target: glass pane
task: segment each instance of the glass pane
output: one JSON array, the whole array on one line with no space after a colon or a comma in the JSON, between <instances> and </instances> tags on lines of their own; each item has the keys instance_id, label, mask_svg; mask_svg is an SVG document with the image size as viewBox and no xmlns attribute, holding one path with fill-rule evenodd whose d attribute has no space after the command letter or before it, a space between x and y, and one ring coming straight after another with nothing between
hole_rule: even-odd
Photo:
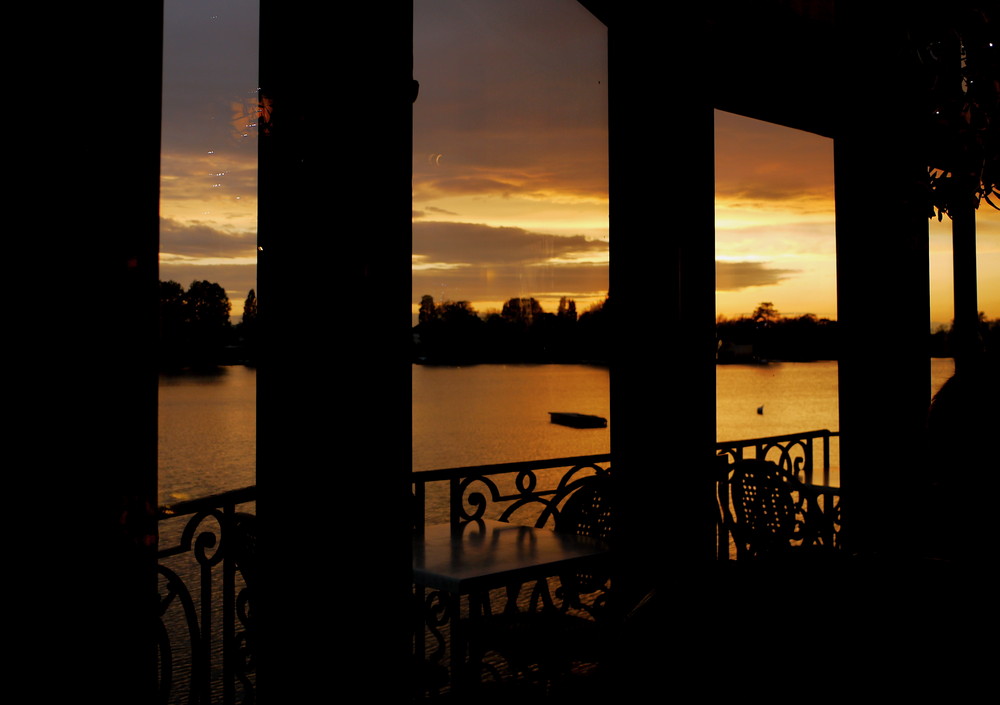
<instances>
[{"instance_id":1,"label":"glass pane","mask_svg":"<svg viewBox=\"0 0 1000 705\"><path fill-rule=\"evenodd\" d=\"M257 102L258 4L255 0L169 0L165 3L161 178L160 274L162 310L159 467L160 503L168 503L255 484L255 378L251 346L252 312L241 327L245 305L252 304L256 280L256 200L257 154L255 116Z\"/></svg>"},{"instance_id":2,"label":"glass pane","mask_svg":"<svg viewBox=\"0 0 1000 705\"><path fill-rule=\"evenodd\" d=\"M838 376L835 345L837 306L833 140L808 133L716 110L716 194L717 309L719 344L717 372L717 440L726 442L825 429L839 431ZM835 442L832 449L832 481L836 483L839 459Z\"/></svg>"},{"instance_id":3,"label":"glass pane","mask_svg":"<svg viewBox=\"0 0 1000 705\"><path fill-rule=\"evenodd\" d=\"M414 75L421 87L414 106L413 215L413 319L416 344L413 373L414 469L424 469L609 452L609 429L589 434L567 433L549 423L550 410L609 416L607 367L580 363L600 362L602 338L593 334L608 292L607 29L575 0L519 1L415 0L414 5Z\"/></svg>"}]
</instances>

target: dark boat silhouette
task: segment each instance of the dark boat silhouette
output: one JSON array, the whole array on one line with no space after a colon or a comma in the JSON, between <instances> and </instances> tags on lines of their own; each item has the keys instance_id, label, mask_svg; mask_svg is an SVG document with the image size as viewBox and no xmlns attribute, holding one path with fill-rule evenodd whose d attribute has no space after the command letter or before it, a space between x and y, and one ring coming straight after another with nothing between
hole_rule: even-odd
<instances>
[{"instance_id":1,"label":"dark boat silhouette","mask_svg":"<svg viewBox=\"0 0 1000 705\"><path fill-rule=\"evenodd\" d=\"M551 422L562 425L578 428L602 428L607 426L607 421L605 418L593 415L567 412L549 412Z\"/></svg>"}]
</instances>

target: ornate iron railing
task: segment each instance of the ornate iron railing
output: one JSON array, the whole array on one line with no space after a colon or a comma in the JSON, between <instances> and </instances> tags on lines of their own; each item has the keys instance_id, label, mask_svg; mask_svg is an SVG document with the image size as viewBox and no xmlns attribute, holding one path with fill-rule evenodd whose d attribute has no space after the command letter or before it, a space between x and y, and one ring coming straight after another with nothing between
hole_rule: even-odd
<instances>
[{"instance_id":1,"label":"ornate iron railing","mask_svg":"<svg viewBox=\"0 0 1000 705\"><path fill-rule=\"evenodd\" d=\"M820 463L819 468L822 472L822 485L826 486L830 485L831 459L831 440L839 437L839 433L823 429L814 431L744 440L717 442L716 447L717 455L728 455L731 462L752 458L767 460L773 462L793 475L802 482L812 485L817 467L816 454L820 453ZM747 454L752 449L753 455Z\"/></svg>"},{"instance_id":2,"label":"ornate iron railing","mask_svg":"<svg viewBox=\"0 0 1000 705\"><path fill-rule=\"evenodd\" d=\"M255 695L254 634L251 607L255 545L254 516L255 486L162 507L159 514L160 545L158 556L160 636L159 651L160 694L162 703L222 704L253 703Z\"/></svg>"},{"instance_id":3,"label":"ornate iron railing","mask_svg":"<svg viewBox=\"0 0 1000 705\"><path fill-rule=\"evenodd\" d=\"M161 638L159 651L162 703L253 703L255 695L255 671L251 592L254 536L247 524L257 497L255 486L161 508L159 561ZM560 505L585 478L610 473L611 453L544 460L415 472L411 474L414 503L414 529L420 533L425 523L463 523L483 517L537 526L549 525L558 513ZM716 453L731 462L752 457L770 460L809 485L818 471L822 473L823 486L830 484L830 442L838 433L822 430L804 433L717 443ZM836 519L830 526L832 546L839 528L839 494L835 488L819 487L827 516ZM720 558L726 558L724 536L720 530Z\"/></svg>"},{"instance_id":4,"label":"ornate iron railing","mask_svg":"<svg viewBox=\"0 0 1000 705\"><path fill-rule=\"evenodd\" d=\"M523 462L422 471L411 474L415 506L414 526L419 533L425 523L463 523L478 518L490 518L542 526L554 508L568 493L567 488L585 476L609 472L612 454L603 454ZM835 546L839 527L840 491L830 487L832 442L840 433L824 429L814 431L751 439L717 442L715 452L729 463L751 458L771 461L802 483L816 489L814 507L823 510L828 526L825 530L830 544ZM726 549L732 542L720 505L719 526L719 559L725 559L735 552ZM719 479L725 483L724 473ZM820 482L813 484L818 475Z\"/></svg>"},{"instance_id":5,"label":"ornate iron railing","mask_svg":"<svg viewBox=\"0 0 1000 705\"><path fill-rule=\"evenodd\" d=\"M567 484L588 475L606 472L610 468L611 453L544 460L464 467L414 472L411 476L415 505L414 523L418 530L425 523L462 523L479 517L509 520L516 515L519 523L535 523L538 517L529 510L543 511L555 497L564 497ZM829 487L831 476L831 441L840 435L827 429L752 439L717 442L716 455L727 456L730 462L751 458L770 460L804 483L813 485L816 474L822 475L820 485Z\"/></svg>"},{"instance_id":6,"label":"ornate iron railing","mask_svg":"<svg viewBox=\"0 0 1000 705\"><path fill-rule=\"evenodd\" d=\"M481 518L486 518L544 527L558 512L558 506L585 477L608 474L611 454L594 455L415 472L411 474L415 507L414 526L419 533L425 523L446 523L459 524Z\"/></svg>"},{"instance_id":7,"label":"ornate iron railing","mask_svg":"<svg viewBox=\"0 0 1000 705\"><path fill-rule=\"evenodd\" d=\"M737 441L718 442L716 447L717 455L725 459L719 469L717 500L719 509L717 528L718 559L723 560L754 556L745 536L741 536L730 492L731 475L736 462L751 459L766 460L775 464L792 482L789 495L792 505L791 511L799 530L795 534L794 547L816 550L835 551L840 550L841 500L839 488L830 486L831 466L831 441L840 435L827 429L808 432ZM817 469L822 473L822 484L813 484Z\"/></svg>"}]
</instances>

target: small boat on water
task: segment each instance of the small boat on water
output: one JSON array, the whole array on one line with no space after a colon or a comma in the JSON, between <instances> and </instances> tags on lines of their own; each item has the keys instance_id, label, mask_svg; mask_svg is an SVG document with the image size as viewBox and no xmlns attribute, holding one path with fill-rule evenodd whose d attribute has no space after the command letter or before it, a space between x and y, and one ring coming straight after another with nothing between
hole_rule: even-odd
<instances>
[{"instance_id":1,"label":"small boat on water","mask_svg":"<svg viewBox=\"0 0 1000 705\"><path fill-rule=\"evenodd\" d=\"M607 426L607 419L599 416L578 413L564 412L549 412L551 422L562 425L578 428L603 428Z\"/></svg>"}]
</instances>

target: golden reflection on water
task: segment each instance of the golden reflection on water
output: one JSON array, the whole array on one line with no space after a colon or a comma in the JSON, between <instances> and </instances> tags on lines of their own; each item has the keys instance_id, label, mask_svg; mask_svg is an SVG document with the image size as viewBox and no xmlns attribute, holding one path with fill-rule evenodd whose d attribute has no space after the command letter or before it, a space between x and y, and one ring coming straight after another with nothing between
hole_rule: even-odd
<instances>
[{"instance_id":1,"label":"golden reflection on water","mask_svg":"<svg viewBox=\"0 0 1000 705\"><path fill-rule=\"evenodd\" d=\"M217 375L161 375L159 390L158 450L160 503L165 504L253 485L256 480L256 369L242 366L228 366L219 369Z\"/></svg>"},{"instance_id":2,"label":"golden reflection on water","mask_svg":"<svg viewBox=\"0 0 1000 705\"><path fill-rule=\"evenodd\" d=\"M463 368L412 366L413 422L412 430L413 470L418 470L530 460L610 452L610 378L607 368L578 365L477 365ZM836 360L805 363L773 363L766 365L721 365L717 367L717 439L725 441L747 439L825 429L839 431L838 368ZM548 411L590 412L609 419L608 429L573 429L550 424ZM954 370L952 359L933 359L931 387L935 393ZM831 444L831 484L839 485L839 445L835 438Z\"/></svg>"},{"instance_id":3,"label":"golden reflection on water","mask_svg":"<svg viewBox=\"0 0 1000 705\"><path fill-rule=\"evenodd\" d=\"M530 460L610 452L610 378L607 368L582 365L480 365L462 368L414 366L412 381L413 405L412 445L414 470ZM256 378L254 369L236 366L217 376L163 378L160 389L160 502L165 503L255 484ZM835 362L777 363L765 366L718 366L718 439L733 440L821 429L838 430ZM608 417L608 429L576 429L549 423L548 411L575 411ZM952 359L932 359L932 390L936 392L954 371ZM839 484L839 455L833 442L831 484ZM764 414L756 414L763 403Z\"/></svg>"},{"instance_id":4,"label":"golden reflection on water","mask_svg":"<svg viewBox=\"0 0 1000 705\"><path fill-rule=\"evenodd\" d=\"M412 369L413 422L412 427L413 469L417 470L522 461L610 452L610 429L578 429L551 424L549 411L581 412L610 418L610 389L608 368L583 365L477 365L465 367L434 367L414 365Z\"/></svg>"}]
</instances>

